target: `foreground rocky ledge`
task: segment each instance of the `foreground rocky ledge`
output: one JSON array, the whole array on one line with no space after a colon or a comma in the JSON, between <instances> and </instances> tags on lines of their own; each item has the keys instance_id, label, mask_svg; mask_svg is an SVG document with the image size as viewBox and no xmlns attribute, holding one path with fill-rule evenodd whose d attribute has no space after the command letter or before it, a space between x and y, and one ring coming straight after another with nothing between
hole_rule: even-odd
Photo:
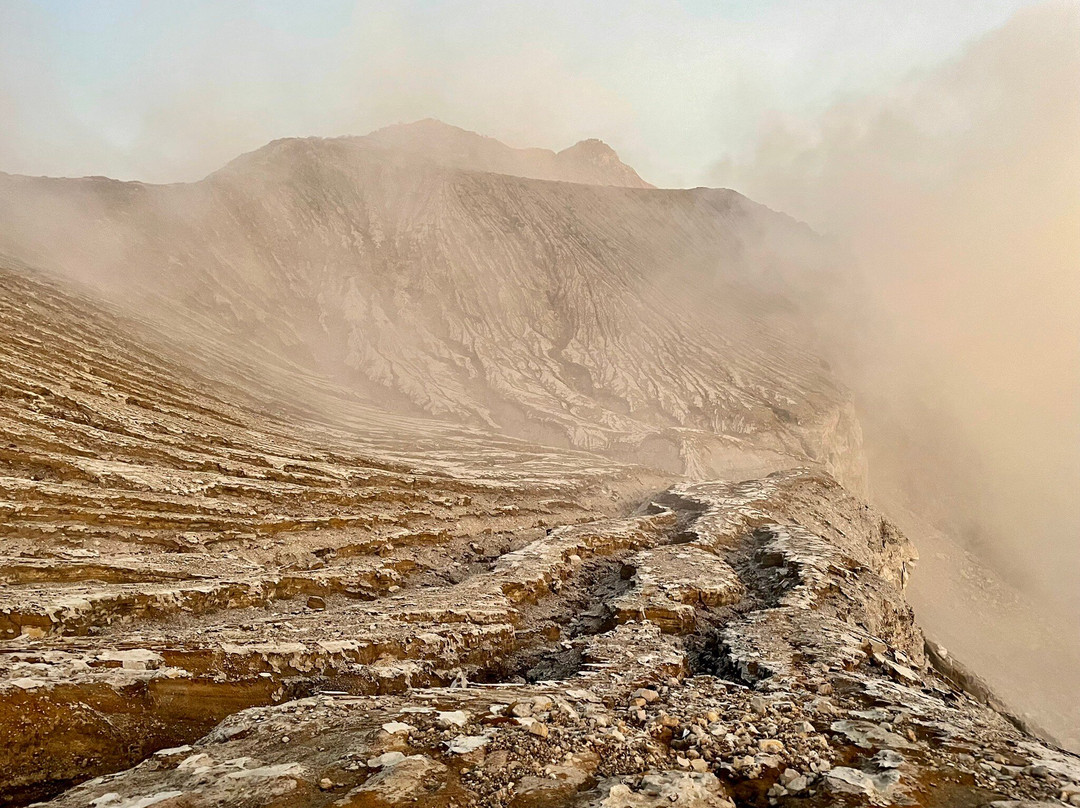
<instances>
[{"instance_id":1,"label":"foreground rocky ledge","mask_svg":"<svg viewBox=\"0 0 1080 808\"><path fill-rule=\"evenodd\" d=\"M820 473L798 469L751 482L676 485L628 515L557 526L515 550L481 531L442 543L443 579L424 574L410 547L339 559L254 586L239 569L208 569L196 595L162 598L136 624L115 618L128 606L46 607L52 629L26 633L6 648L0 697L5 754L0 773L12 801L99 773L48 804L116 808L231 806L492 806L969 805L1016 801L1080 804L1080 761L1025 731L939 647L930 654L902 593L915 550L886 520ZM280 588L281 598L251 599L268 586Z\"/></svg>"}]
</instances>

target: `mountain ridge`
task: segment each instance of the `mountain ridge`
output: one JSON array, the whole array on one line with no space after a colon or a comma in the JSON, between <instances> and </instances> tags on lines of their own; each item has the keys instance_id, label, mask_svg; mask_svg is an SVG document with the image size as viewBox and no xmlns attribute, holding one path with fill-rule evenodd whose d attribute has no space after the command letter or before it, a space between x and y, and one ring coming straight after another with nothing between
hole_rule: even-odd
<instances>
[{"instance_id":1,"label":"mountain ridge","mask_svg":"<svg viewBox=\"0 0 1080 808\"><path fill-rule=\"evenodd\" d=\"M668 191L540 180L446 166L412 152L379 148L351 139L278 141L244 156L199 183L177 186L119 186L91 181L7 179L7 228L0 228L0 247L31 262L88 277L118 299L158 308L165 319L193 311L241 340L252 341L352 381L362 394L436 415L485 424L528 439L574 446L703 476L756 456L757 468L780 468L791 458L820 463L860 489L857 424L840 387L805 345L809 327L779 291L802 267L769 245L789 238L808 254L815 241L807 230L726 190ZM81 243L77 256L64 256L64 244ZM66 195L73 186L81 199L73 207Z\"/></svg>"},{"instance_id":2,"label":"mountain ridge","mask_svg":"<svg viewBox=\"0 0 1080 808\"><path fill-rule=\"evenodd\" d=\"M621 161L614 149L599 139L588 138L558 152L548 149L510 147L495 139L433 119L425 119L411 123L390 125L366 135L350 135L334 137L300 137L280 138L236 158L209 176L253 161L266 154L299 145L344 144L355 147L378 149L410 155L450 168L508 175L531 179L622 187L651 188L656 187L641 179L635 170Z\"/></svg>"}]
</instances>

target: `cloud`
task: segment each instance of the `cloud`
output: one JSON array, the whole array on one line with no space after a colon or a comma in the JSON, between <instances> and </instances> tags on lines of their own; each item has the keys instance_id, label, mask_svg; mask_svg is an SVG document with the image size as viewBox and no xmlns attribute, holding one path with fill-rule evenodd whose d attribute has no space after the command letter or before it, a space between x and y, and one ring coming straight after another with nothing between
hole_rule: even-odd
<instances>
[{"instance_id":1,"label":"cloud","mask_svg":"<svg viewBox=\"0 0 1080 808\"><path fill-rule=\"evenodd\" d=\"M904 473L922 476L944 493L965 489L972 533L1036 584L1080 604L1080 513L1075 504L1080 485L1080 29L1080 4L1058 1L1024 11L941 66L915 73L886 91L850 97L812 119L778 118L765 127L752 158L718 162L712 179L804 219L849 243L876 298L870 325L858 338L875 343L860 371L864 401L888 406L909 431L932 428L922 418L929 408L946 414L959 434L938 431L937 456L916 456ZM963 436L982 464L977 470L954 461L969 456L954 438Z\"/></svg>"}]
</instances>

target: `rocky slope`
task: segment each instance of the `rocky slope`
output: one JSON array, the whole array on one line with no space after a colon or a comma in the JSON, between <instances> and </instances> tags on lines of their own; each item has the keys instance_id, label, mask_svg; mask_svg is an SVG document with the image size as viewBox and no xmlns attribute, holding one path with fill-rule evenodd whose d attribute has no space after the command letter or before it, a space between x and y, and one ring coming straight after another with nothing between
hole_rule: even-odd
<instances>
[{"instance_id":1,"label":"rocky slope","mask_svg":"<svg viewBox=\"0 0 1080 808\"><path fill-rule=\"evenodd\" d=\"M269 402L232 380L203 376L184 367L183 356L148 331L9 264L0 269L0 417L4 438L0 454L0 640L0 717L0 790L8 802L51 792L63 784L134 762L156 747L197 737L236 708L282 699L278 685L255 674L234 684L228 676L236 650L211 627L223 617L254 642L253 619L278 638L288 620L311 613L308 601L346 605L398 592L406 575L430 584L448 580L512 545L541 538L549 526L593 519L658 479L596 457L533 446L422 419L395 418L324 391L318 410L293 408L282 394ZM142 658L168 647L188 656L187 673L149 686L123 672L157 667ZM146 649L139 643L144 621L166 633ZM423 640L391 635L411 655ZM435 642L426 653L436 660L448 649ZM336 638L347 632L344 624L326 620Z\"/></svg>"},{"instance_id":2,"label":"rocky slope","mask_svg":"<svg viewBox=\"0 0 1080 808\"><path fill-rule=\"evenodd\" d=\"M96 179L69 181L0 176L0 249L36 265L86 281L123 304L173 322L182 317L248 350L264 351L336 379L383 406L491 428L526 439L581 448L698 476L779 469L797 461L819 464L857 489L864 484L858 425L845 395L807 344L811 339L803 317L770 288L770 278L799 272L774 243L813 244L805 229L727 190L666 191L553 182L465 170L441 162L440 140L420 156L417 145L431 142L426 123L367 139L277 141L230 164L199 184L163 187Z\"/></svg>"},{"instance_id":3,"label":"rocky slope","mask_svg":"<svg viewBox=\"0 0 1080 808\"><path fill-rule=\"evenodd\" d=\"M597 187L460 169L408 151L353 140L277 142L191 187L2 177L0 250L0 292L0 804L121 808L229 806L484 806L979 805L1016 799L1080 804L1080 761L1036 736L974 675L923 636L904 597L916 553L897 528L830 477L862 484L857 428L843 393L811 350L805 318L773 293L772 280L795 270L761 238L800 229L729 192Z\"/></svg>"}]
</instances>

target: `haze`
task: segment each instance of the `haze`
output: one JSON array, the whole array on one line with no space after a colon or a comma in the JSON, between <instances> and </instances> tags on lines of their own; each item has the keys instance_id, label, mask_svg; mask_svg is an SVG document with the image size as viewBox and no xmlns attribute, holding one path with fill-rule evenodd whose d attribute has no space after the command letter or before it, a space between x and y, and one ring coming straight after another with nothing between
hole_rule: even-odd
<instances>
[{"instance_id":1,"label":"haze","mask_svg":"<svg viewBox=\"0 0 1080 808\"><path fill-rule=\"evenodd\" d=\"M947 413L959 435L978 446L978 472L955 461L957 445L937 432L925 445L938 442L937 458L918 472L955 496L976 477L979 484L965 493L971 538L998 548L998 561L1013 566L1034 562L1040 567L1028 583L1048 583L1072 599L1070 608L1080 614L1076 583L1080 548L1080 330L1080 5L1071 2L1028 9L935 68L914 73L885 92L852 96L830 108L818 121L775 122L763 134L755 155L745 163L726 161L717 165L713 179L842 236L859 259L877 302L876 314L888 316L888 337L868 319L864 393L870 412L906 410L909 429L935 429L925 419L916 427L913 407Z\"/></svg>"},{"instance_id":2,"label":"haze","mask_svg":"<svg viewBox=\"0 0 1080 808\"><path fill-rule=\"evenodd\" d=\"M1080 3L1072 2L774 2L639 0L617 4L544 3L541 8L482 2L377 3L26 3L0 0L0 171L12 174L109 177L155 183L192 183L277 137L362 135L393 123L435 118L522 147L564 148L584 138L601 137L646 181L662 188L725 187L807 223L833 242L839 270L822 284L798 278L795 305L814 314L824 352L853 395L866 434L872 497L917 539L925 524L972 550L1032 599L1071 649L1080 654L1080 143ZM992 649L993 632L1023 633L1022 622L975 629L978 642ZM925 592L915 599L920 611L950 611L952 602ZM930 567L937 548L928 534L922 549Z\"/></svg>"}]
</instances>

